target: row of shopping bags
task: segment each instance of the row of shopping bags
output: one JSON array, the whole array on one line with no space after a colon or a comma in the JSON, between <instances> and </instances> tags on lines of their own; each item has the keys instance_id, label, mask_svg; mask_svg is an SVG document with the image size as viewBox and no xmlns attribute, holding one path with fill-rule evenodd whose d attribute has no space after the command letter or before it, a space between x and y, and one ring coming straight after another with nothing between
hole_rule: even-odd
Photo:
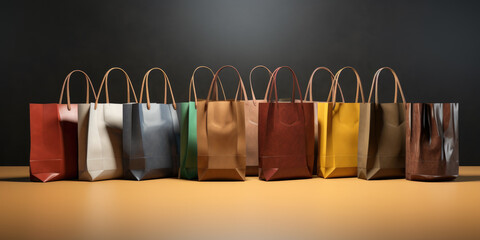
<instances>
[{"instance_id":1,"label":"row of shopping bags","mask_svg":"<svg viewBox=\"0 0 480 240\"><path fill-rule=\"evenodd\" d=\"M369 98L365 101L361 80L356 70L351 67L342 68L335 74L327 68L319 67L311 74L304 99L295 72L289 67L280 67L271 72L266 66L257 66L250 71L250 88L252 97L249 101L241 75L234 66L223 66L215 74L209 67L201 66L194 70L189 85L189 102L176 103L169 79L165 71L159 68L150 69L143 78L139 100L135 93L133 85L127 73L122 68L111 68L104 76L97 95L89 77L84 71L76 70L67 75L62 88L59 104L30 104L31 151L30 158L31 179L35 181L49 181L65 179L96 180L125 178L137 180L170 177L204 180L244 180L246 175L256 175L265 180L309 178L315 175L326 178L356 176L365 179L402 178L413 180L450 180L458 176L458 103L406 103L398 76L391 68L385 67L378 70L373 77ZM108 80L110 71L123 71L127 84L127 104L109 103ZM395 94L393 103L378 103L378 82L382 70L389 70L395 79ZM81 72L85 77L87 85L86 104L71 104L69 84L72 73ZM321 71L328 73L331 83L329 95L325 101L316 101L312 96L313 77ZM148 84L151 71L162 72L164 80L164 103L151 103ZM356 93L355 102L346 102L339 82L341 75L345 70L354 71L356 78ZM281 69L287 69L291 75L293 84L291 100L280 100L277 91L277 76ZM227 99L219 75L226 68L232 68L238 77L237 93L234 99ZM195 73L200 69L208 69L213 75L206 99L198 99L195 84ZM252 74L256 69L265 71L269 74L267 89L263 99L257 99L253 90ZM99 103L100 95L105 88L106 103ZM95 102L89 103L89 88L94 92ZM67 104L61 104L65 88ZM402 100L401 104L397 102L398 92ZM167 103L168 93L171 97L171 103ZM142 103L145 92L146 103Z\"/></svg>"}]
</instances>

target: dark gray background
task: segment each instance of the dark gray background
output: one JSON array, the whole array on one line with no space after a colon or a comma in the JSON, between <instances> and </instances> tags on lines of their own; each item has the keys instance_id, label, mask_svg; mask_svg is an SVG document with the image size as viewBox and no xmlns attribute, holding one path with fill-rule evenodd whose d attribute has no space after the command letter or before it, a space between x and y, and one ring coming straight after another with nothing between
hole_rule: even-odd
<instances>
[{"instance_id":1,"label":"dark gray background","mask_svg":"<svg viewBox=\"0 0 480 240\"><path fill-rule=\"evenodd\" d=\"M73 69L85 69L98 89L104 72L110 67L119 66L128 72L139 95L143 75L149 68L157 66L163 68L171 79L177 101L187 101L188 83L193 69L199 65L207 65L215 69L229 63L239 69L248 88L248 71L256 65L263 64L273 69L281 65L289 65L297 72L303 92L312 70L318 66L327 66L336 72L341 66L351 65L359 71L367 96L374 72L381 66L390 66L398 72L408 102L460 102L461 165L480 165L478 141L480 113L477 102L480 83L478 69L480 57L479 5L472 1L362 1L354 0L278 1L227 0L209 1L10 1L2 3L0 14L1 35L0 39L2 84L0 92L3 98L1 124L2 139L0 165L27 165L29 153L29 103L57 103L63 78ZM113 73L109 84L111 98L118 103L125 100L125 83L121 74ZM72 78L72 102L84 101L84 81L78 75ZM328 91L328 79L324 73L319 75L314 86L315 99L324 99ZM380 87L382 100L390 102L393 95L392 78L384 73ZM353 74L345 73L341 80L348 100L353 100L355 90ZM161 75L155 72L151 76L151 89L154 100L160 100L162 92ZM286 72L282 72L279 84L280 97L289 97L291 92L291 80ZM222 73L229 97L233 97L236 81L230 69ZM199 97L205 97L208 83L211 79L206 72L198 73ZM266 84L266 75L260 72L255 75L257 97L262 97ZM100 101L104 101L104 92Z\"/></svg>"}]
</instances>

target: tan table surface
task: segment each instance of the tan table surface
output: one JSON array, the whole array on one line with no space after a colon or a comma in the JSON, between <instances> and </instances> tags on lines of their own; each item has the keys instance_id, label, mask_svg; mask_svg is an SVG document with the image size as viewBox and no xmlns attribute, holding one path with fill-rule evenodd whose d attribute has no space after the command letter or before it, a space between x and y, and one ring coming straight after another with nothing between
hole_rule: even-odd
<instances>
[{"instance_id":1,"label":"tan table surface","mask_svg":"<svg viewBox=\"0 0 480 240\"><path fill-rule=\"evenodd\" d=\"M249 176L245 182L202 182L172 179L162 179L142 181L114 180L96 182L66 181L40 183L28 181L28 167L0 167L0 239L293 239L480 239L480 167L460 167L460 178L453 182L438 182L432 183L407 181L403 179L367 181L354 178L324 179L319 178L285 181L265 182Z\"/></svg>"}]
</instances>

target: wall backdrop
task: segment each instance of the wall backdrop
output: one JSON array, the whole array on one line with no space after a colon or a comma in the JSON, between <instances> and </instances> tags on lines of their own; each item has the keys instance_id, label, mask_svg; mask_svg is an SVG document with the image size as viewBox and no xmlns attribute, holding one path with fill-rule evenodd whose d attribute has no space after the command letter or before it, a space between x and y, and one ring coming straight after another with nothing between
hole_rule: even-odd
<instances>
[{"instance_id":1,"label":"wall backdrop","mask_svg":"<svg viewBox=\"0 0 480 240\"><path fill-rule=\"evenodd\" d=\"M176 101L188 101L188 85L193 69L199 65L206 65L215 69L230 63L238 68L247 87L249 70L256 65L263 64L273 69L282 65L291 66L298 75L303 91L313 69L318 66L326 66L336 71L343 66L353 66L359 71L367 96L375 70L383 66L390 66L397 71L408 102L460 102L461 165L480 165L479 148L480 110L476 101L479 97L480 75L477 70L480 62L480 6L473 1L380 1L335 0L289 1L282 0L148 1L13 1L3 2L0 12L1 35L0 40L2 115L0 119L2 137L0 165L27 165L29 157L29 103L57 103L64 77L73 69L82 69L88 73L98 89L103 75L108 68L116 66L124 68L129 74L139 95L143 74L151 67L162 67L171 78ZM125 80L120 73L112 73L109 83L110 96L114 102L124 102L126 94ZM314 95L315 99L325 99L329 89L329 79L324 73L315 78ZM393 80L385 71L380 84L380 99L386 101L393 99ZM79 76L73 76L71 85L72 101L84 102L84 80ZM340 80L348 101L353 101L355 93L354 75L346 72ZM156 101L162 100L163 86L160 73L151 73L151 94ZM237 81L230 69L221 74L229 98L233 98ZM288 98L291 93L291 79L286 70L279 80L280 97ZM199 97L205 97L211 77L207 72L200 72L197 79ZM266 74L259 72L254 77L256 97L263 97L266 86Z\"/></svg>"}]
</instances>

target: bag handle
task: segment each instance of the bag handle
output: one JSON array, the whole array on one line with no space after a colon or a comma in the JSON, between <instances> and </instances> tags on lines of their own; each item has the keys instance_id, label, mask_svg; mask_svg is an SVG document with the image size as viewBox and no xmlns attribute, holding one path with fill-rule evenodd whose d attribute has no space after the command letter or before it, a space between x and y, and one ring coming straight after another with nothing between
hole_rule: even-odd
<instances>
[{"instance_id":1,"label":"bag handle","mask_svg":"<svg viewBox=\"0 0 480 240\"><path fill-rule=\"evenodd\" d=\"M267 93L268 93L271 86L272 80L271 75L272 77L272 71L271 73L270 69L263 65L258 65L251 69L250 73L249 74L249 80L250 88L252 96L254 106L256 106L256 99L255 94L253 89L252 78L252 74L254 71L254 70L262 68L266 70L267 71L269 75L269 79L264 97L265 102L267 99ZM237 91L238 93L238 90Z\"/></svg>"},{"instance_id":2,"label":"bag handle","mask_svg":"<svg viewBox=\"0 0 480 240\"><path fill-rule=\"evenodd\" d=\"M170 96L171 94L173 108L176 110L176 105L173 93L169 79L167 75L163 69L156 67L154 67L147 71L143 78L140 96L139 101L139 103L142 103L144 86L145 86L146 92L147 105L147 109L150 110L151 106L151 104L149 94L149 86L148 88L149 74L154 70L158 70L162 72L165 81L164 94L164 104L167 104L167 84L170 91Z\"/></svg>"},{"instance_id":3,"label":"bag handle","mask_svg":"<svg viewBox=\"0 0 480 240\"><path fill-rule=\"evenodd\" d=\"M87 105L90 101L89 100L89 96L90 88L89 90L90 86L95 97L96 99L96 95L94 87L89 77L84 71L80 70L74 70L68 74L64 80L60 96L59 103L60 104L62 104L63 96L66 85L67 91L66 89L67 104L67 108L70 112L71 108L70 93L70 86L69 86L71 75L76 72L80 72L81 73L85 76L86 82L86 101Z\"/></svg>"},{"instance_id":4,"label":"bag handle","mask_svg":"<svg viewBox=\"0 0 480 240\"><path fill-rule=\"evenodd\" d=\"M276 90L275 91L275 103L278 103L278 97L276 79L277 75L280 69L284 68L288 69L291 73L293 78L292 97L292 103L296 102L295 101L295 85L298 90L299 96L303 107L303 100L300 88L297 77L294 71L288 66L280 66L282 67L278 67L273 73L271 77L270 82L273 78L272 86L273 87L269 89L269 101L273 100L272 99L272 89Z\"/></svg>"},{"instance_id":5,"label":"bag handle","mask_svg":"<svg viewBox=\"0 0 480 240\"><path fill-rule=\"evenodd\" d=\"M97 95L94 109L96 110L99 100L102 88L105 83L106 101L106 103L109 104L108 84L108 76L111 71L115 70L119 70L123 72L126 78L127 86L127 102L130 103L130 89L131 87L132 91L135 101L135 103L139 103L138 102L134 89L134 88L128 75L122 68L117 67L113 67L106 72L104 76Z\"/></svg>"},{"instance_id":6,"label":"bag handle","mask_svg":"<svg viewBox=\"0 0 480 240\"><path fill-rule=\"evenodd\" d=\"M197 108L197 96L195 87L194 78L196 71L202 68L208 69L212 74L213 77L215 75L212 69L206 66L198 66L193 72L190 82L189 87L189 102L191 101L191 97L192 87L193 89L195 104L195 108ZM219 82L223 95L225 101L226 99L226 97L223 85L219 77ZM216 84L214 91L215 91L216 99L217 101L218 99L218 87Z\"/></svg>"},{"instance_id":7,"label":"bag handle","mask_svg":"<svg viewBox=\"0 0 480 240\"><path fill-rule=\"evenodd\" d=\"M368 103L370 103L373 92L374 87L375 85L375 96L374 103L378 103L379 102L378 97L378 81L380 73L385 69L389 70L392 74L394 77L395 84L395 88L394 103L397 103L398 93L399 89L400 93L403 103L405 103L405 99L404 94L402 89L397 75L393 69L389 67L383 67L379 69L378 69L374 76L369 96L368 101Z\"/></svg>"},{"instance_id":8,"label":"bag handle","mask_svg":"<svg viewBox=\"0 0 480 240\"><path fill-rule=\"evenodd\" d=\"M355 102L356 104L358 101L358 93L360 92L362 100L362 104L363 103L365 102L362 84L361 83L360 77L358 73L355 68L348 66L346 67L344 67L338 71L335 75L335 87L333 93L333 109L335 106L336 102L336 98L337 88L339 84L339 79L341 74L343 70L347 69L351 69L355 74L357 83L357 88Z\"/></svg>"},{"instance_id":9,"label":"bag handle","mask_svg":"<svg viewBox=\"0 0 480 240\"><path fill-rule=\"evenodd\" d=\"M224 69L227 68L231 68L235 70L239 79L239 84L241 88L243 95L244 99L247 100L248 100L248 98L246 94L246 91L244 86L243 81L239 72L234 66L230 65L224 65L226 66L222 66L220 69L219 68L215 74L210 86L206 102L207 103L209 102L212 91L213 86L216 85L219 73ZM235 101L237 101L237 95L234 100Z\"/></svg>"},{"instance_id":10,"label":"bag handle","mask_svg":"<svg viewBox=\"0 0 480 240\"><path fill-rule=\"evenodd\" d=\"M331 97L334 86L334 77L335 77L332 71L326 67L317 67L312 73L308 82L305 94L305 100L307 100L307 95L309 95L309 100L307 101L313 101L313 97L312 90L313 89L312 84L315 73L320 70L324 70L326 71L330 74L331 80L331 85L328 96L326 102L330 102ZM345 102L343 92L340 85L339 86L339 90L341 95L342 101L343 102Z\"/></svg>"},{"instance_id":11,"label":"bag handle","mask_svg":"<svg viewBox=\"0 0 480 240\"><path fill-rule=\"evenodd\" d=\"M250 72L249 77L250 88L252 96L254 106L256 106L256 99L254 91L253 92L252 75L253 71L258 68L264 68L269 74L269 80L264 98L265 102L267 99L267 94L269 90L271 83L271 78L272 72L266 66L262 65L257 65L259 66L255 66ZM235 94L236 98L238 94L240 89L240 84L237 88L236 95Z\"/></svg>"}]
</instances>

